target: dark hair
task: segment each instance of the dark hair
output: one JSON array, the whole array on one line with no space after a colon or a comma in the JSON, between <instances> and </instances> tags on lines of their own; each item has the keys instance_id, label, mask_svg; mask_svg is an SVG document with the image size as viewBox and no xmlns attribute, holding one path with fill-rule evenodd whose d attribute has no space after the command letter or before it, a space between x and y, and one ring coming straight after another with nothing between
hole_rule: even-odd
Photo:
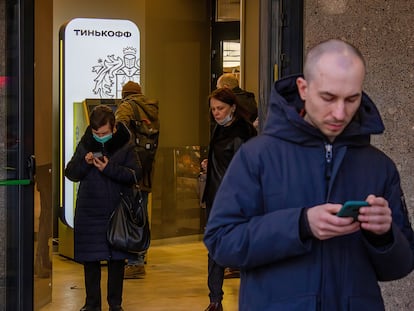
<instances>
[{"instance_id":1,"label":"dark hair","mask_svg":"<svg viewBox=\"0 0 414 311\"><path fill-rule=\"evenodd\" d=\"M101 127L106 125L108 122L110 125L111 129L113 129L115 122L115 116L113 111L109 106L105 105L97 105L92 111L90 115L90 125L92 129L97 130Z\"/></svg>"},{"instance_id":2,"label":"dark hair","mask_svg":"<svg viewBox=\"0 0 414 311\"><path fill-rule=\"evenodd\" d=\"M237 98L233 91L227 88L218 88L211 93L208 98L209 100L209 106L211 98L214 98L231 106L235 106L236 108L234 114L235 118L243 118L247 120L249 120L248 116L248 112L243 106L239 105ZM211 115L211 110L210 113Z\"/></svg>"}]
</instances>

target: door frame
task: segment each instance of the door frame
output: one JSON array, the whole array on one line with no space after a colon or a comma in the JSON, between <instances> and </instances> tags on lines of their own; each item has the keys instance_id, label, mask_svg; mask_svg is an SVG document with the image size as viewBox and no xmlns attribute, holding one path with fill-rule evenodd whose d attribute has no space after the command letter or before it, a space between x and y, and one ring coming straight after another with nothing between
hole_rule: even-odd
<instances>
[{"instance_id":1,"label":"door frame","mask_svg":"<svg viewBox=\"0 0 414 311\"><path fill-rule=\"evenodd\" d=\"M11 82L7 91L14 95L8 97L8 105L14 105L18 116L18 133L19 145L17 155L16 177L18 180L33 179L34 173L34 95L34 0L16 0L7 2L7 41L10 48L7 52L7 75L11 77ZM34 247L33 243L34 233L34 190L33 181L28 185L7 186L7 247L6 294L6 310L19 310L24 311L33 309L33 269Z\"/></svg>"},{"instance_id":2,"label":"door frame","mask_svg":"<svg viewBox=\"0 0 414 311\"><path fill-rule=\"evenodd\" d=\"M283 77L293 74L302 72L303 62L304 39L303 32L304 0L260 0L260 40L259 55L260 59L259 66L259 101L261 104L259 107L259 120L265 120L267 114L271 91L275 81ZM263 129L263 122L259 122L259 132Z\"/></svg>"}]
</instances>

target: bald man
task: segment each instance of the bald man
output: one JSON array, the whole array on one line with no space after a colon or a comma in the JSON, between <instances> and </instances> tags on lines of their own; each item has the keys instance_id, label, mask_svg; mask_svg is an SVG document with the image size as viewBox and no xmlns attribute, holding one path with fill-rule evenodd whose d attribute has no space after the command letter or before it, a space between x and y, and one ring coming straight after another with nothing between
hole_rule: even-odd
<instances>
[{"instance_id":1,"label":"bald man","mask_svg":"<svg viewBox=\"0 0 414 311\"><path fill-rule=\"evenodd\" d=\"M383 133L384 127L380 115L374 103L362 90L366 69L364 58L354 46L341 40L327 40L310 49L305 59L304 76L290 77L277 81L272 91L268 115L262 134L243 145L233 159L216 195L205 234L204 241L212 258L223 266L241 267L239 310L385 310L378 282L400 279L410 273L414 266L414 235L408 216L397 168L388 156L370 144L370 135ZM364 201L365 206L357 209L355 217L341 217L337 215L345 202L350 200Z\"/></svg>"},{"instance_id":2,"label":"bald man","mask_svg":"<svg viewBox=\"0 0 414 311\"><path fill-rule=\"evenodd\" d=\"M247 114L247 118L253 123L257 119L258 113L257 103L256 102L254 93L244 90L239 87L239 82L235 74L230 73L226 73L221 75L218 79L216 84L217 88L227 88L231 89L236 96L238 103L243 109Z\"/></svg>"}]
</instances>

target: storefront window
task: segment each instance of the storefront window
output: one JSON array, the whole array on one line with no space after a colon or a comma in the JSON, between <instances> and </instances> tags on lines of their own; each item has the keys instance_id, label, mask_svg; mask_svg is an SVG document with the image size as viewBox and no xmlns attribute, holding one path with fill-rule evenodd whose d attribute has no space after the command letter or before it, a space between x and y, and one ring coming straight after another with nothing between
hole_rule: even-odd
<instances>
[{"instance_id":1,"label":"storefront window","mask_svg":"<svg viewBox=\"0 0 414 311\"><path fill-rule=\"evenodd\" d=\"M238 40L229 40L227 41L223 41L223 52L222 50L223 56L223 73L231 73L235 74L239 79L240 69L240 62L241 58L240 53L240 41Z\"/></svg>"}]
</instances>

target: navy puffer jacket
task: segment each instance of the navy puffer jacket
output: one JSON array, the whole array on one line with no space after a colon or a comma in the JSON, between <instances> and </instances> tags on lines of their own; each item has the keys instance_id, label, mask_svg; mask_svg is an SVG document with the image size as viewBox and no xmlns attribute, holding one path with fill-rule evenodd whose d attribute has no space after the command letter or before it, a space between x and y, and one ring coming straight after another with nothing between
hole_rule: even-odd
<instances>
[{"instance_id":1,"label":"navy puffer jacket","mask_svg":"<svg viewBox=\"0 0 414 311\"><path fill-rule=\"evenodd\" d=\"M361 105L354 119L331 145L320 131L306 123L298 112L303 108L303 103L299 97L295 83L297 76L277 81L272 91L268 117L265 124L263 134L246 142L234 157L218 190L205 234L204 241L212 257L223 266L237 266L241 268L241 279L239 297L239 311L256 311L295 310L306 311L385 310L378 281L394 280L406 276L414 267L414 245L413 232L408 219L398 172L392 160L379 150L370 144L370 135L382 133L384 129L380 116L373 102L364 93ZM314 238L303 239L300 234L301 213L303 209L328 202L342 204L348 200L364 200L370 193L388 199L393 219L391 239L390 244L375 247L361 231L351 234L322 241Z\"/></svg>"},{"instance_id":2,"label":"navy puffer jacket","mask_svg":"<svg viewBox=\"0 0 414 311\"><path fill-rule=\"evenodd\" d=\"M77 194L74 228L74 259L79 262L107 260L118 260L135 257L131 254L115 250L107 243L106 233L109 217L120 201L120 191L128 191L134 182L133 171L139 181L142 173L139 159L133 144L129 142L130 136L128 131L124 125L119 122L118 129L111 140L104 144L98 143L93 137L89 126L78 145L72 158L65 169L66 177L75 182L80 182ZM100 172L95 166L87 164L85 157L86 153L100 151L110 159L104 170Z\"/></svg>"}]
</instances>

